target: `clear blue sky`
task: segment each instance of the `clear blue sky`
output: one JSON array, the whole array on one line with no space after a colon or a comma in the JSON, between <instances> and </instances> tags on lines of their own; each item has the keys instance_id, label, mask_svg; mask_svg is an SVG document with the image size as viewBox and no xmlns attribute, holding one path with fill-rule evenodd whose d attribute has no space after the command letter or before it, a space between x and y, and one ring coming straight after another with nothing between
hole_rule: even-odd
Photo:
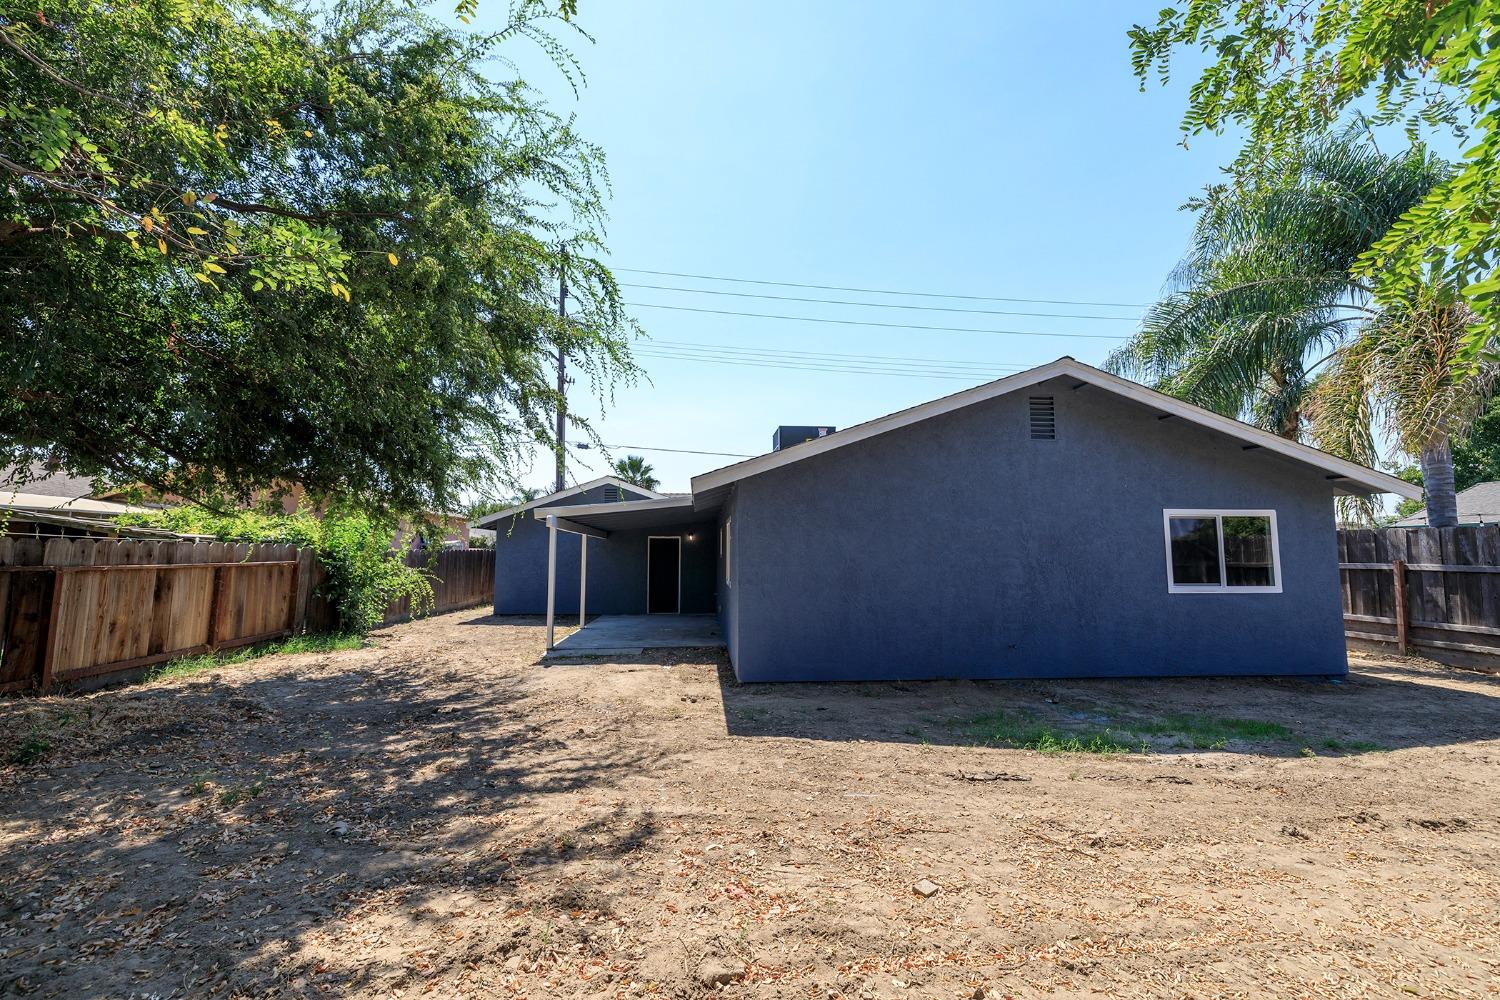
<instances>
[{"instance_id":1,"label":"clear blue sky","mask_svg":"<svg viewBox=\"0 0 1500 1000\"><path fill-rule=\"evenodd\" d=\"M598 41L576 45L588 82L576 101L562 78L522 42L508 52L558 110L576 113L580 132L606 149L612 181L609 262L620 267L863 288L1136 304L1154 299L1186 243L1192 217L1178 208L1234 156L1229 141L1198 140L1185 152L1177 129L1187 78L1140 93L1130 72L1126 31L1134 21L1150 21L1159 3L1096 2L1044 6L955 1L925 10L910 3L581 1L579 21ZM1128 335L1141 309L872 296L650 276L621 271L621 281L739 292L1027 312L1117 316L1125 319L1055 318L867 308L626 288L627 301L711 309L1046 333L1044 337L842 326L639 308L632 310L650 337L637 346L650 381L620 389L604 411L577 386L574 405L594 418L606 444L757 454L767 450L777 424L826 423L844 427L1066 354L1097 364L1119 340L1062 335ZM782 369L660 355L707 352L725 362L725 349L933 359L972 365L963 379ZM669 490L686 490L691 476L735 459L642 450ZM551 484L551 455L538 454L528 484ZM578 481L604 472L597 455L594 468L569 468ZM737 354L783 362L806 357Z\"/></svg>"}]
</instances>

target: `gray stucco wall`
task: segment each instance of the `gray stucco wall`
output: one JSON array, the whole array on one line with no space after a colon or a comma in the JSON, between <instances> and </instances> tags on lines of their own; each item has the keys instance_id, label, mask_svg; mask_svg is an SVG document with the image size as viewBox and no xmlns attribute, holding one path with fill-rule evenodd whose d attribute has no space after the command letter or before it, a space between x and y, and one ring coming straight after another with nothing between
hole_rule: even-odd
<instances>
[{"instance_id":1,"label":"gray stucco wall","mask_svg":"<svg viewBox=\"0 0 1500 1000\"><path fill-rule=\"evenodd\" d=\"M648 535L677 535L682 537L682 601L684 613L712 613L715 609L714 581L717 545L712 521L679 524L647 531L612 533L608 539L589 539L587 613L592 614L641 614L646 612L646 548ZM546 610L548 528L535 518L534 508L496 525L495 614L544 614ZM580 558L580 535L558 532L556 614L578 614ZM539 507L605 502L598 490Z\"/></svg>"},{"instance_id":2,"label":"gray stucco wall","mask_svg":"<svg viewBox=\"0 0 1500 1000\"><path fill-rule=\"evenodd\" d=\"M1321 473L1159 413L1090 386L1074 391L1065 379L976 405L742 481L734 488L733 596L721 609L740 680L783 680L1186 675L1334 675L1346 672L1332 493ZM1163 508L1271 508L1278 513L1282 594L1168 594ZM1037 442L1028 437L1027 397L1050 394L1056 399L1057 439Z\"/></svg>"}]
</instances>

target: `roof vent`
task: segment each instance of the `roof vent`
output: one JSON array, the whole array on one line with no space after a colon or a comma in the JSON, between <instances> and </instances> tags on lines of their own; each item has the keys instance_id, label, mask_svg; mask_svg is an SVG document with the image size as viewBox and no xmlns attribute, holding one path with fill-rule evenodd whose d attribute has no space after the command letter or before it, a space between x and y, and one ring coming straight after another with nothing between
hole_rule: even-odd
<instances>
[{"instance_id":1,"label":"roof vent","mask_svg":"<svg viewBox=\"0 0 1500 1000\"><path fill-rule=\"evenodd\" d=\"M1054 396L1034 396L1029 398L1029 416L1030 438L1034 440L1054 440L1056 436L1056 426Z\"/></svg>"},{"instance_id":2,"label":"roof vent","mask_svg":"<svg viewBox=\"0 0 1500 1000\"><path fill-rule=\"evenodd\" d=\"M784 425L777 428L773 435L773 451L779 451L792 446L825 437L834 432L837 428L830 426L798 426Z\"/></svg>"},{"instance_id":3,"label":"roof vent","mask_svg":"<svg viewBox=\"0 0 1500 1000\"><path fill-rule=\"evenodd\" d=\"M603 489L602 494L605 502L619 502L624 499L623 492L620 487L612 484L606 484Z\"/></svg>"}]
</instances>

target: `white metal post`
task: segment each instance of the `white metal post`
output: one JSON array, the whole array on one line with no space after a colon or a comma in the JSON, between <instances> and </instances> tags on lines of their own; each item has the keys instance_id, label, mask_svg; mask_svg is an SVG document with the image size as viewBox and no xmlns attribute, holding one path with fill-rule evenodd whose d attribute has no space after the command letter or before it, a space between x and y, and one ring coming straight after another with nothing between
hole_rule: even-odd
<instances>
[{"instance_id":1,"label":"white metal post","mask_svg":"<svg viewBox=\"0 0 1500 1000\"><path fill-rule=\"evenodd\" d=\"M557 531L556 515L548 515L547 522L549 532L548 555L548 575L546 625L546 647L550 652L554 647L554 621L555 599Z\"/></svg>"},{"instance_id":2,"label":"white metal post","mask_svg":"<svg viewBox=\"0 0 1500 1000\"><path fill-rule=\"evenodd\" d=\"M587 566L588 536L580 533L580 561L579 628L585 627L585 610L587 583Z\"/></svg>"}]
</instances>

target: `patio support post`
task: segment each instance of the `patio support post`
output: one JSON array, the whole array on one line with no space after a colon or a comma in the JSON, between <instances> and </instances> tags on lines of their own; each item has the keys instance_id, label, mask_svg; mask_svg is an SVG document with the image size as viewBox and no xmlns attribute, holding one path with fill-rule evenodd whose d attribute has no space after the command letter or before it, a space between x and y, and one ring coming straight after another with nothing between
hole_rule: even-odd
<instances>
[{"instance_id":1,"label":"patio support post","mask_svg":"<svg viewBox=\"0 0 1500 1000\"><path fill-rule=\"evenodd\" d=\"M588 535L580 534L580 561L579 628L585 627L585 608L587 584L587 567Z\"/></svg>"},{"instance_id":2,"label":"patio support post","mask_svg":"<svg viewBox=\"0 0 1500 1000\"><path fill-rule=\"evenodd\" d=\"M554 626L557 538L557 525L555 515L548 515L547 520L549 534L548 539L547 605L546 620L546 647L550 652L554 647Z\"/></svg>"}]
</instances>

